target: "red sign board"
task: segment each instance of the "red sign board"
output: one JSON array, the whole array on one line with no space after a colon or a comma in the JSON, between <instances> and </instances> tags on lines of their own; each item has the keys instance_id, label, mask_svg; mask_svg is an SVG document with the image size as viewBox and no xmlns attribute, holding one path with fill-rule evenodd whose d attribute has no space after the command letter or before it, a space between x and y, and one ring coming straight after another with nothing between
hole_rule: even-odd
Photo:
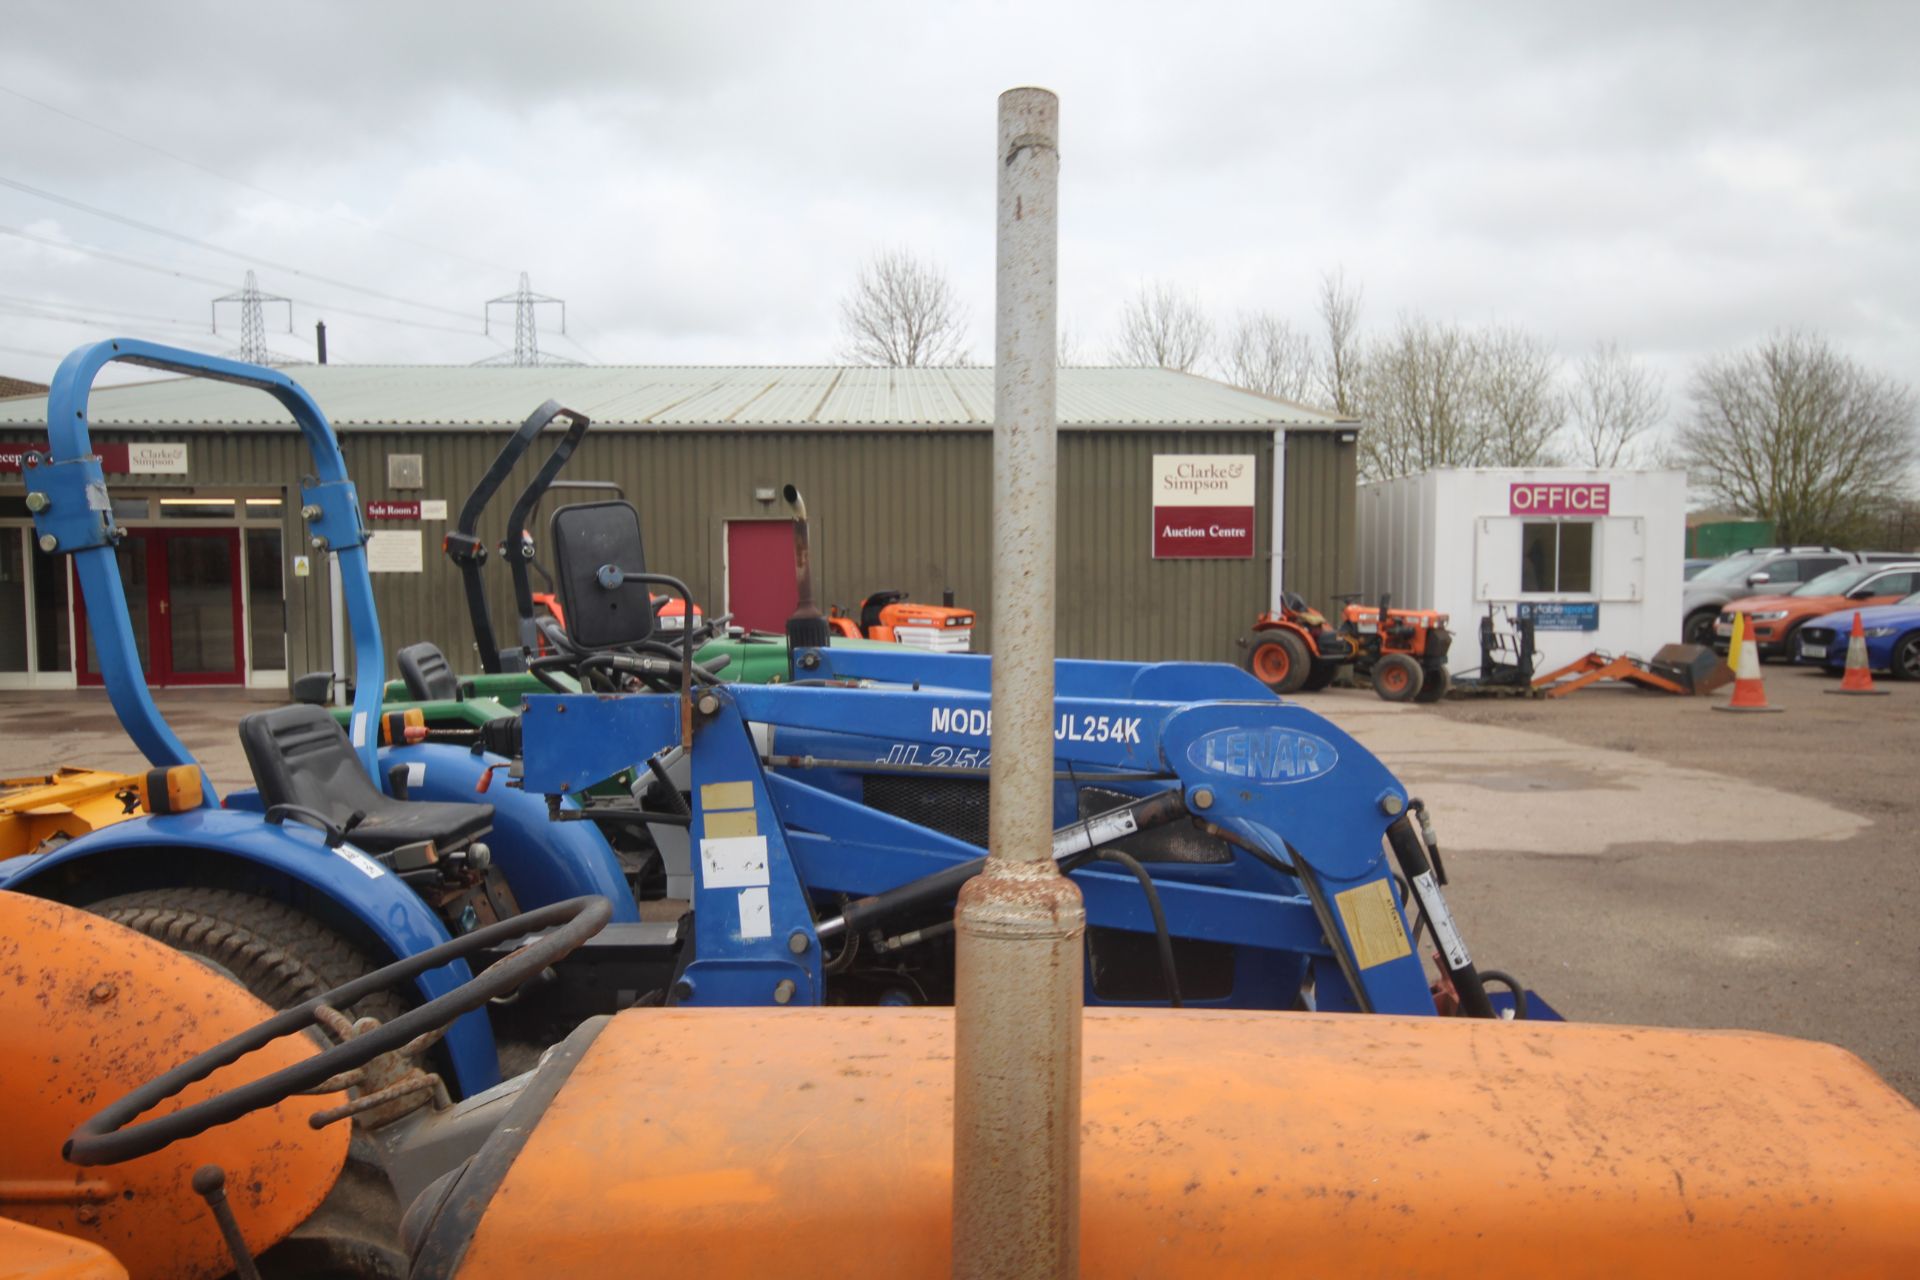
<instances>
[{"instance_id":1,"label":"red sign board","mask_svg":"<svg viewBox=\"0 0 1920 1280\"><path fill-rule=\"evenodd\" d=\"M1256 458L1249 455L1154 455L1152 497L1153 531L1153 558L1253 558L1255 551Z\"/></svg>"},{"instance_id":2,"label":"red sign board","mask_svg":"<svg viewBox=\"0 0 1920 1280\"><path fill-rule=\"evenodd\" d=\"M1154 508L1154 558L1251 558L1254 553L1254 509L1250 507L1211 507L1172 506Z\"/></svg>"},{"instance_id":3,"label":"red sign board","mask_svg":"<svg viewBox=\"0 0 1920 1280\"><path fill-rule=\"evenodd\" d=\"M371 500L366 503L366 514L369 520L417 520L421 518L421 500Z\"/></svg>"},{"instance_id":4,"label":"red sign board","mask_svg":"<svg viewBox=\"0 0 1920 1280\"><path fill-rule=\"evenodd\" d=\"M0 474L13 474L23 471L22 457L26 453L34 451L46 456L50 447L46 440L33 443L22 444L16 443L0 444ZM96 443L93 447L94 454L101 459L104 471L123 475L129 472L129 446L124 443Z\"/></svg>"},{"instance_id":5,"label":"red sign board","mask_svg":"<svg viewBox=\"0 0 1920 1280\"><path fill-rule=\"evenodd\" d=\"M1606 483L1544 483L1514 483L1510 485L1510 516L1603 516L1610 513L1610 485Z\"/></svg>"}]
</instances>

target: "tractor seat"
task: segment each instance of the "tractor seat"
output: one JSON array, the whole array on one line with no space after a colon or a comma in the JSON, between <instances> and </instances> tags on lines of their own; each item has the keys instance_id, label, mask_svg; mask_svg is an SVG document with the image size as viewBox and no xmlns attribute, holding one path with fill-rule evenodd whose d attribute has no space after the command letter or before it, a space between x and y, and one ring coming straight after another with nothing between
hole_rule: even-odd
<instances>
[{"instance_id":1,"label":"tractor seat","mask_svg":"<svg viewBox=\"0 0 1920 1280\"><path fill-rule=\"evenodd\" d=\"M432 642L420 642L400 649L396 655L397 665L410 697L413 701L455 701L461 698L460 681L441 650Z\"/></svg>"},{"instance_id":2,"label":"tractor seat","mask_svg":"<svg viewBox=\"0 0 1920 1280\"><path fill-rule=\"evenodd\" d=\"M362 768L344 730L324 708L294 704L245 716L239 723L240 739L264 806L294 805L315 811L348 832L353 844L377 853L431 840L442 853L454 851L490 831L495 808L491 804L395 800L377 788Z\"/></svg>"},{"instance_id":3,"label":"tractor seat","mask_svg":"<svg viewBox=\"0 0 1920 1280\"><path fill-rule=\"evenodd\" d=\"M868 634L883 625L883 612L886 607L907 597L907 591L888 590L875 593L866 598L862 605L860 618L862 632Z\"/></svg>"}]
</instances>

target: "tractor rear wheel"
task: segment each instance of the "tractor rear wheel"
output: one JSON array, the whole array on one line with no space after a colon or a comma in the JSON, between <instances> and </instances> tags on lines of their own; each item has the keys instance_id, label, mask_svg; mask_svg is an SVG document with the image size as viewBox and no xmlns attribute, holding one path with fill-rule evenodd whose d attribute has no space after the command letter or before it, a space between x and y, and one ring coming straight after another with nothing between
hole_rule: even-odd
<instances>
[{"instance_id":1,"label":"tractor rear wheel","mask_svg":"<svg viewBox=\"0 0 1920 1280\"><path fill-rule=\"evenodd\" d=\"M1273 692L1280 695L1290 694L1300 689L1307 681L1311 673L1311 661L1306 644L1296 635L1289 631L1272 631L1258 634L1250 648L1247 660L1247 669Z\"/></svg>"},{"instance_id":2,"label":"tractor rear wheel","mask_svg":"<svg viewBox=\"0 0 1920 1280\"><path fill-rule=\"evenodd\" d=\"M284 1010L381 967L361 950L317 921L278 901L230 890L198 887L171 887L129 893L89 904L89 910L207 963L276 1010ZM400 1277L408 1271L404 1253L399 1247L400 1207L374 1143L356 1130L342 1175L319 1209L290 1236L260 1257L266 1275ZM388 1021L407 1011L407 1002L392 991L373 993L342 1013Z\"/></svg>"},{"instance_id":3,"label":"tractor rear wheel","mask_svg":"<svg viewBox=\"0 0 1920 1280\"><path fill-rule=\"evenodd\" d=\"M1415 700L1422 703L1436 703L1444 700L1451 686L1451 674L1445 667L1436 667L1425 671L1422 687Z\"/></svg>"},{"instance_id":4,"label":"tractor rear wheel","mask_svg":"<svg viewBox=\"0 0 1920 1280\"><path fill-rule=\"evenodd\" d=\"M1378 696L1389 702L1409 702L1418 697L1424 684L1424 674L1418 662L1406 654L1394 653L1382 656L1372 667L1371 681Z\"/></svg>"},{"instance_id":5,"label":"tractor rear wheel","mask_svg":"<svg viewBox=\"0 0 1920 1280\"><path fill-rule=\"evenodd\" d=\"M1317 692L1329 686L1338 674L1341 666L1339 662L1323 659L1315 659L1310 665L1309 674L1301 686L1302 692Z\"/></svg>"}]
</instances>

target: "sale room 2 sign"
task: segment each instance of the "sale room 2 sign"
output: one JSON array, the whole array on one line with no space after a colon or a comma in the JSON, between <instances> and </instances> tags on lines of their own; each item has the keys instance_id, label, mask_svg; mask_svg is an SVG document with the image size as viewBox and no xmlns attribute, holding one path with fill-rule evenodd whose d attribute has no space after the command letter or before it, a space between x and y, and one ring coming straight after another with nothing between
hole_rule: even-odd
<instances>
[{"instance_id":1,"label":"sale room 2 sign","mask_svg":"<svg viewBox=\"0 0 1920 1280\"><path fill-rule=\"evenodd\" d=\"M1256 494L1254 455L1156 455L1153 460L1153 558L1252 558L1255 553L1254 525Z\"/></svg>"}]
</instances>

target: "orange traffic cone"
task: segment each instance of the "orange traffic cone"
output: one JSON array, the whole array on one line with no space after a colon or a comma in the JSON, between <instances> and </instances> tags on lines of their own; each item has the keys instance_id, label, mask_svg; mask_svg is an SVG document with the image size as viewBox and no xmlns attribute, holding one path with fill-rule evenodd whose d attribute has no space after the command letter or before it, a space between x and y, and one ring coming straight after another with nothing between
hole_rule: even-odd
<instances>
[{"instance_id":1,"label":"orange traffic cone","mask_svg":"<svg viewBox=\"0 0 1920 1280\"><path fill-rule=\"evenodd\" d=\"M1840 687L1822 691L1831 694L1887 696L1887 691L1874 688L1866 651L1864 630L1861 613L1856 611L1853 616L1844 675Z\"/></svg>"},{"instance_id":2,"label":"orange traffic cone","mask_svg":"<svg viewBox=\"0 0 1920 1280\"><path fill-rule=\"evenodd\" d=\"M1736 657L1735 676L1732 697L1728 703L1713 705L1712 710L1719 711L1776 713L1784 709L1768 705L1765 695L1756 642L1748 635L1743 635L1743 628L1739 625L1743 617L1737 614L1735 632L1732 641L1730 657Z\"/></svg>"}]
</instances>

